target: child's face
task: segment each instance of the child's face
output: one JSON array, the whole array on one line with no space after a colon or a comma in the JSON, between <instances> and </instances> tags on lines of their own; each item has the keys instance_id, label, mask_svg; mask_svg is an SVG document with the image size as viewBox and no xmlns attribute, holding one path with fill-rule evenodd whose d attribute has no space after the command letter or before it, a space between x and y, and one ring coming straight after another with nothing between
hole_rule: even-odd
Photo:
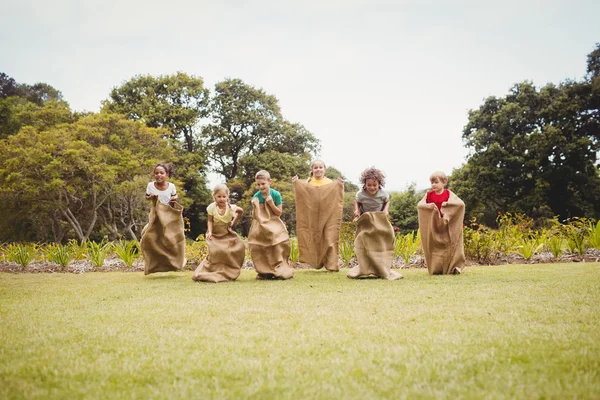
<instances>
[{"instance_id":1,"label":"child's face","mask_svg":"<svg viewBox=\"0 0 600 400\"><path fill-rule=\"evenodd\" d=\"M213 194L213 197L216 203L221 206L227 204L229 197L229 196L226 191L222 190L219 190Z\"/></svg>"},{"instance_id":2,"label":"child's face","mask_svg":"<svg viewBox=\"0 0 600 400\"><path fill-rule=\"evenodd\" d=\"M379 182L375 179L367 179L365 183L365 188L366 192L372 196L376 195L379 189Z\"/></svg>"},{"instance_id":3,"label":"child's face","mask_svg":"<svg viewBox=\"0 0 600 400\"><path fill-rule=\"evenodd\" d=\"M265 197L269 195L271 179L268 179L260 177L255 179L255 182L258 189Z\"/></svg>"},{"instance_id":4,"label":"child's face","mask_svg":"<svg viewBox=\"0 0 600 400\"><path fill-rule=\"evenodd\" d=\"M444 190L444 185L445 187L446 182L438 179L436 178L435 178L430 181L432 190L439 194L440 193Z\"/></svg>"},{"instance_id":5,"label":"child's face","mask_svg":"<svg viewBox=\"0 0 600 400\"><path fill-rule=\"evenodd\" d=\"M164 182L168 179L168 175L164 168L161 166L157 166L154 170L154 175L155 181L160 183Z\"/></svg>"},{"instance_id":6,"label":"child's face","mask_svg":"<svg viewBox=\"0 0 600 400\"><path fill-rule=\"evenodd\" d=\"M313 175L316 179L321 179L324 177L325 169L326 169L324 164L320 162L314 162L311 168L311 171Z\"/></svg>"}]
</instances>

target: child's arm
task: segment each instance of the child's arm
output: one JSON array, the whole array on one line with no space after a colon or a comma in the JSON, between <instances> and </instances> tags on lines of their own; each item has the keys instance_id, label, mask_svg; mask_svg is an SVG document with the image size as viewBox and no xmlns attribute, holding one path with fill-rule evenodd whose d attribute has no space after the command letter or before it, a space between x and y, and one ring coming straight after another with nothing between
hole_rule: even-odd
<instances>
[{"instance_id":1,"label":"child's arm","mask_svg":"<svg viewBox=\"0 0 600 400\"><path fill-rule=\"evenodd\" d=\"M382 211L387 215L389 214L389 210L390 202L391 201L387 200Z\"/></svg>"},{"instance_id":2,"label":"child's arm","mask_svg":"<svg viewBox=\"0 0 600 400\"><path fill-rule=\"evenodd\" d=\"M282 215L282 203L277 206L276 206L272 197L270 196L268 196L265 200L265 204L268 205L274 214L279 217Z\"/></svg>"},{"instance_id":3,"label":"child's arm","mask_svg":"<svg viewBox=\"0 0 600 400\"><path fill-rule=\"evenodd\" d=\"M360 210L358 201L355 198L354 203L354 216L358 218L361 214L360 215Z\"/></svg>"},{"instance_id":4,"label":"child's arm","mask_svg":"<svg viewBox=\"0 0 600 400\"><path fill-rule=\"evenodd\" d=\"M213 222L214 220L212 215L208 215L208 226L207 231L205 236L207 241L213 240L212 239Z\"/></svg>"},{"instance_id":5,"label":"child's arm","mask_svg":"<svg viewBox=\"0 0 600 400\"><path fill-rule=\"evenodd\" d=\"M243 209L241 207L233 206L236 207L235 212L236 215L235 216L232 221L230 226L233 227L238 221L243 213Z\"/></svg>"}]
</instances>

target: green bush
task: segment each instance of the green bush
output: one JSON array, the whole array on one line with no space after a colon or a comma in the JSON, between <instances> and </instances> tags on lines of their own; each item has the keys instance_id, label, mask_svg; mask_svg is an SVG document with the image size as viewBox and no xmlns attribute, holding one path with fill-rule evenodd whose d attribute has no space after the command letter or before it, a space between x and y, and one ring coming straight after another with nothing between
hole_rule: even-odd
<instances>
[{"instance_id":1,"label":"green bush","mask_svg":"<svg viewBox=\"0 0 600 400\"><path fill-rule=\"evenodd\" d=\"M16 244L9 244L7 248L8 259L10 262L14 262L24 267L28 267L32 260L36 252L35 245L31 244L26 244L18 243Z\"/></svg>"},{"instance_id":2,"label":"green bush","mask_svg":"<svg viewBox=\"0 0 600 400\"><path fill-rule=\"evenodd\" d=\"M106 257L112 247L112 243L102 240L100 243L91 241L87 241L87 251L88 257L92 263L96 267L102 267L104 263Z\"/></svg>"},{"instance_id":3,"label":"green bush","mask_svg":"<svg viewBox=\"0 0 600 400\"><path fill-rule=\"evenodd\" d=\"M125 263L127 267L131 267L136 259L140 257L139 243L136 240L126 241L121 240L113 245L113 249L117 256Z\"/></svg>"}]
</instances>

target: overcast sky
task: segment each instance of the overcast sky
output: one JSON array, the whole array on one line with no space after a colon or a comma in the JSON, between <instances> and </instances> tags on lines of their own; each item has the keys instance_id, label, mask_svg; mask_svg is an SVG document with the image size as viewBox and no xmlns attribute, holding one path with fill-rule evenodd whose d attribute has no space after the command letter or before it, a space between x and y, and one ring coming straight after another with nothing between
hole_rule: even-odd
<instances>
[{"instance_id":1,"label":"overcast sky","mask_svg":"<svg viewBox=\"0 0 600 400\"><path fill-rule=\"evenodd\" d=\"M388 190L401 191L414 181L419 189L427 187L429 174L435 170L450 172L463 164L468 153L460 139L469 109L478 108L487 96L505 96L512 85L528 79L538 87L568 79L580 80L585 76L586 58L600 40L600 1L520 1L334 0L275 1L131 0L75 1L63 0L3 0L0 17L0 69L21 83L46 82L61 91L74 110L98 111L112 88L139 74L172 74L179 71L204 78L207 88L226 78L238 78L277 97L285 119L302 124L322 142L321 158L356 183L362 169L375 165L386 173Z\"/></svg>"}]
</instances>

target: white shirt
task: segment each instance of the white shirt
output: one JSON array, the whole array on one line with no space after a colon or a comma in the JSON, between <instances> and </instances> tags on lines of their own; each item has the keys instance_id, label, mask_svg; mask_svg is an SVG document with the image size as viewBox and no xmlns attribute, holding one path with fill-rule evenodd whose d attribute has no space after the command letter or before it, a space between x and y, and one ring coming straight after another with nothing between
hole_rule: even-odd
<instances>
[{"instance_id":1,"label":"white shirt","mask_svg":"<svg viewBox=\"0 0 600 400\"><path fill-rule=\"evenodd\" d=\"M147 186L146 193L148 195L157 195L159 200L160 201L165 204L169 204L171 200L171 196L176 194L176 190L175 185L168 181L168 186L166 190L162 191L157 189L154 184L156 182L149 182Z\"/></svg>"}]
</instances>

